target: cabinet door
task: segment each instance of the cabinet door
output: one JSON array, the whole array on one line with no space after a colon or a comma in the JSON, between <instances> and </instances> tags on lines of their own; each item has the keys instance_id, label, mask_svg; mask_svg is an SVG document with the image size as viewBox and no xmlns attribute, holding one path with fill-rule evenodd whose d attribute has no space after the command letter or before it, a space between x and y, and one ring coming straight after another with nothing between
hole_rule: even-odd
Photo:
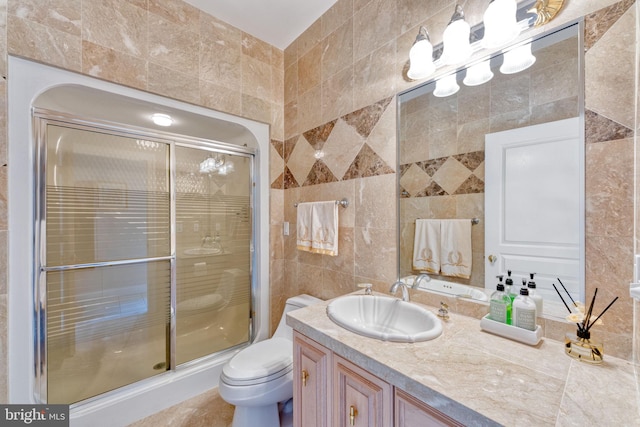
<instances>
[{"instance_id":1,"label":"cabinet door","mask_svg":"<svg viewBox=\"0 0 640 427\"><path fill-rule=\"evenodd\" d=\"M294 413L294 427L326 427L330 425L329 420L331 412L330 403L327 397L331 354L330 350L310 339L294 331Z\"/></svg>"},{"instance_id":2,"label":"cabinet door","mask_svg":"<svg viewBox=\"0 0 640 427\"><path fill-rule=\"evenodd\" d=\"M339 356L333 355L333 391L334 427L386 427L391 425L392 417L392 387L387 383Z\"/></svg>"},{"instance_id":3,"label":"cabinet door","mask_svg":"<svg viewBox=\"0 0 640 427\"><path fill-rule=\"evenodd\" d=\"M414 397L401 390L396 389L394 403L395 420L394 427L413 427L420 426L439 427L464 426L451 418Z\"/></svg>"}]
</instances>

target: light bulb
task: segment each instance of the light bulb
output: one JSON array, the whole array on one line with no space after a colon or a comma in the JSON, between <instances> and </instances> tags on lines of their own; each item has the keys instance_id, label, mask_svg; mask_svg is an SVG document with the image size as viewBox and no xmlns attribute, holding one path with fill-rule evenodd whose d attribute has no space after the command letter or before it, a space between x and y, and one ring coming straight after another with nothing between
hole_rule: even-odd
<instances>
[{"instance_id":1,"label":"light bulb","mask_svg":"<svg viewBox=\"0 0 640 427\"><path fill-rule=\"evenodd\" d=\"M489 5L483 16L484 28L485 33L482 42L482 46L487 49L490 49L504 46L515 39L521 31L516 20L517 4L516 0L493 0Z\"/></svg>"},{"instance_id":2,"label":"light bulb","mask_svg":"<svg viewBox=\"0 0 640 427\"><path fill-rule=\"evenodd\" d=\"M469 39L470 35L470 26L464 19L464 14L461 6L456 4L456 10L449 24L446 28L443 34L443 47L442 59L445 64L450 65L456 65L461 63L468 59L472 54L472 50Z\"/></svg>"},{"instance_id":3,"label":"light bulb","mask_svg":"<svg viewBox=\"0 0 640 427\"><path fill-rule=\"evenodd\" d=\"M425 27L421 27L409 54L410 62L410 67L407 73L408 77L413 80L417 80L425 78L432 74L435 70L435 66L433 62L433 47L429 39L427 31Z\"/></svg>"},{"instance_id":4,"label":"light bulb","mask_svg":"<svg viewBox=\"0 0 640 427\"><path fill-rule=\"evenodd\" d=\"M151 117L152 120L156 125L165 127L170 126L174 123L172 117L166 114L157 113L153 113Z\"/></svg>"},{"instance_id":5,"label":"light bulb","mask_svg":"<svg viewBox=\"0 0 640 427\"><path fill-rule=\"evenodd\" d=\"M467 69L465 78L463 79L463 83L467 86L477 86L485 83L492 79L494 75L490 67L490 60L486 60L479 63L475 64L471 66Z\"/></svg>"},{"instance_id":6,"label":"light bulb","mask_svg":"<svg viewBox=\"0 0 640 427\"><path fill-rule=\"evenodd\" d=\"M526 44L518 47L504 53L503 58L503 63L500 68L500 72L504 74L512 74L520 72L528 68L534 64L536 60L535 56L531 52L531 43Z\"/></svg>"},{"instance_id":7,"label":"light bulb","mask_svg":"<svg viewBox=\"0 0 640 427\"><path fill-rule=\"evenodd\" d=\"M436 81L436 86L433 95L437 97L446 97L457 93L460 88L456 80L456 74L455 73L446 76Z\"/></svg>"}]
</instances>

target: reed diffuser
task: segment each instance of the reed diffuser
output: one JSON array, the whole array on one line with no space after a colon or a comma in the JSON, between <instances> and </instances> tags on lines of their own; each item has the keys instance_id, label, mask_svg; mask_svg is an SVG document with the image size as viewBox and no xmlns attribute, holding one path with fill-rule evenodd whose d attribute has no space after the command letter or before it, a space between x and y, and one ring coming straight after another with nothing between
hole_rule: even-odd
<instances>
[{"instance_id":1,"label":"reed diffuser","mask_svg":"<svg viewBox=\"0 0 640 427\"><path fill-rule=\"evenodd\" d=\"M566 293L574 307L574 310L571 309L558 290L554 283L553 286L569 313L566 319L570 322L577 324L577 331L575 335L569 333L565 335L565 353L571 357L585 362L595 364L602 363L604 355L603 347L602 343L598 343L591 340L590 328L595 324L601 324L600 318L615 302L619 297L615 297L603 311L597 316L593 315L593 309L598 290L596 287L587 312L585 312L585 306L579 302L575 302L559 278L558 281Z\"/></svg>"}]
</instances>

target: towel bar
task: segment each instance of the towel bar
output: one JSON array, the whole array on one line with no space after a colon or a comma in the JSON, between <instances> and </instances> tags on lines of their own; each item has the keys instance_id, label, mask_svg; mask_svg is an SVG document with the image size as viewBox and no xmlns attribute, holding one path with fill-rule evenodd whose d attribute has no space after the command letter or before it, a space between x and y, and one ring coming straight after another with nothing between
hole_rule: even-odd
<instances>
[{"instance_id":1,"label":"towel bar","mask_svg":"<svg viewBox=\"0 0 640 427\"><path fill-rule=\"evenodd\" d=\"M475 217L470 219L472 220L471 221L472 225L476 225L480 223L480 219ZM423 218L419 218L417 219L421 219ZM296 205L297 207L297 204Z\"/></svg>"},{"instance_id":2,"label":"towel bar","mask_svg":"<svg viewBox=\"0 0 640 427\"><path fill-rule=\"evenodd\" d=\"M349 203L348 199L344 198L341 200L335 200L335 204L342 206L344 208L348 207L349 205ZM298 203L294 203L294 207L298 208Z\"/></svg>"}]
</instances>

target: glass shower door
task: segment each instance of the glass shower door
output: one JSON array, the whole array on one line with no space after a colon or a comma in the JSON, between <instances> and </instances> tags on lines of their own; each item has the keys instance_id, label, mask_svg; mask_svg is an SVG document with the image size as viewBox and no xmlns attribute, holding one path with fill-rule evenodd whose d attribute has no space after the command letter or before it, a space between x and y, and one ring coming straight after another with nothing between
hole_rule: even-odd
<instances>
[{"instance_id":1,"label":"glass shower door","mask_svg":"<svg viewBox=\"0 0 640 427\"><path fill-rule=\"evenodd\" d=\"M46 388L40 390L48 403L73 403L158 374L168 367L171 275L169 155L169 144L47 123L46 128L44 199L41 203L42 233L46 243L41 249L40 290L46 290L45 310L40 313L41 324L46 324L46 344L39 348L46 361ZM157 362L162 363L162 370L153 369Z\"/></svg>"},{"instance_id":2,"label":"glass shower door","mask_svg":"<svg viewBox=\"0 0 640 427\"><path fill-rule=\"evenodd\" d=\"M141 139L131 132L51 119L37 116L39 149L37 259L35 293L37 302L35 342L39 399L45 403L72 404L160 374L249 341L251 336L251 318L253 153L220 143L178 142L146 136Z\"/></svg>"},{"instance_id":3,"label":"glass shower door","mask_svg":"<svg viewBox=\"0 0 640 427\"><path fill-rule=\"evenodd\" d=\"M248 341L250 330L251 224L250 220L251 194L251 163L249 158L241 155L176 146L176 242L177 274L176 301L176 364L182 364Z\"/></svg>"}]
</instances>

